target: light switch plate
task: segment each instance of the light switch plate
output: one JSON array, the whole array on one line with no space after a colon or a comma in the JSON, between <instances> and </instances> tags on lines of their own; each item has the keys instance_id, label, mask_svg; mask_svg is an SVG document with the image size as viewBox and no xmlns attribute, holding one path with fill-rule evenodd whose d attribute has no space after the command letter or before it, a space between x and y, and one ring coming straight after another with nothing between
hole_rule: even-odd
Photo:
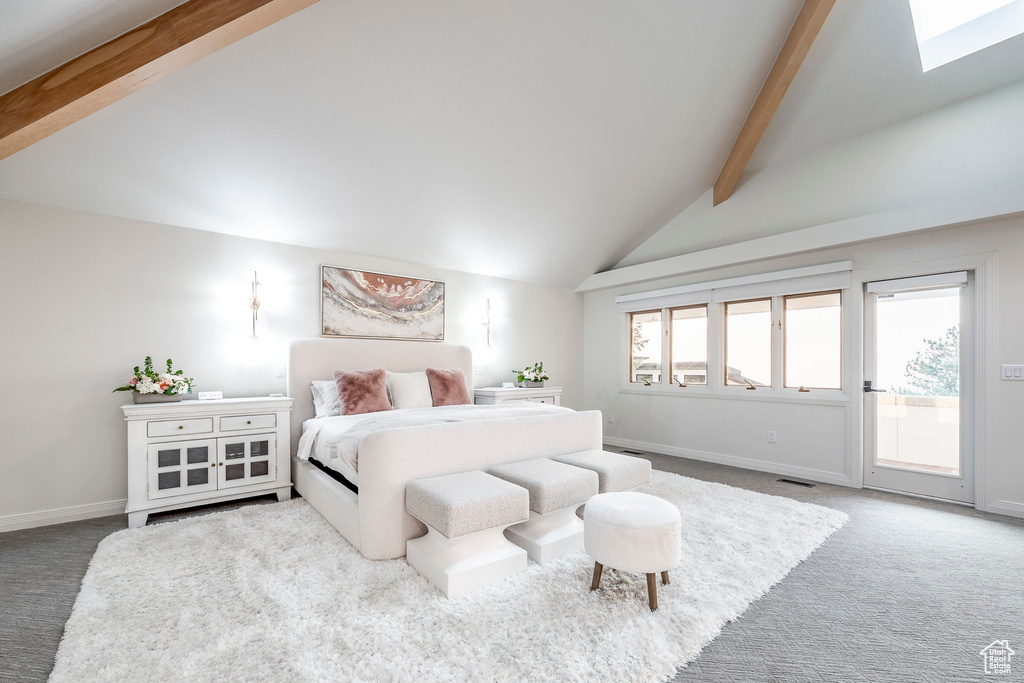
<instances>
[{"instance_id":1,"label":"light switch plate","mask_svg":"<svg viewBox=\"0 0 1024 683\"><path fill-rule=\"evenodd\" d=\"M1003 364L1001 367L1001 379L1007 381L1024 381L1024 365L1011 365Z\"/></svg>"},{"instance_id":2,"label":"light switch plate","mask_svg":"<svg viewBox=\"0 0 1024 683\"><path fill-rule=\"evenodd\" d=\"M212 400L223 399L222 391L199 391L198 394L198 400L202 401L205 400Z\"/></svg>"}]
</instances>

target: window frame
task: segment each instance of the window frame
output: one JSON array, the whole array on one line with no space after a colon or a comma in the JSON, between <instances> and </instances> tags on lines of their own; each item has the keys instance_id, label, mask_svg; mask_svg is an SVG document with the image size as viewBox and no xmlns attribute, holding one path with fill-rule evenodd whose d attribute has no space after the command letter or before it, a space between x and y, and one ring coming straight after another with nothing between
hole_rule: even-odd
<instances>
[{"instance_id":1,"label":"window frame","mask_svg":"<svg viewBox=\"0 0 1024 683\"><path fill-rule=\"evenodd\" d=\"M754 384L768 400L794 400L799 396L801 400L849 400L845 393L850 384L845 374L848 367L846 331L849 300L843 287L812 291L735 299L709 300L702 302L625 312L626 364L627 380L623 388L645 387L646 391L659 390L669 394L679 393L717 395L738 394L744 390L744 398L757 399L757 394L745 394L752 388L746 384L730 384L728 378L728 305L768 301L770 306L771 332L771 384ZM786 300L839 293L840 324L839 355L840 388L827 387L786 386L787 343ZM673 381L672 318L674 310L705 308L707 318L707 364L705 384L682 384L678 389ZM656 382L652 376L649 386L645 380L634 381L632 338L633 315L660 315L662 341L660 378Z\"/></svg>"},{"instance_id":2,"label":"window frame","mask_svg":"<svg viewBox=\"0 0 1024 683\"><path fill-rule=\"evenodd\" d=\"M695 387L709 387L711 378L711 346L710 342L711 334L711 302L669 307L663 309L667 324L668 379L667 384L672 385L678 384L681 389L689 385L685 381L677 382L672 379L675 359L673 350L674 340L673 312L680 310L704 309L706 325L705 334L705 381L699 384L694 382ZM666 374L663 369L662 376Z\"/></svg>"},{"instance_id":3,"label":"window frame","mask_svg":"<svg viewBox=\"0 0 1024 683\"><path fill-rule=\"evenodd\" d=\"M626 334L627 342L627 384L632 385L654 386L664 382L664 359L665 355L664 342L661 357L659 361L661 365L661 381L657 382L652 381L648 384L646 381L634 380L633 357L633 344L632 340L633 330L633 320L635 315L654 314L660 315L661 335L664 340L665 334L665 309L651 309L647 310L633 311L627 314L628 318Z\"/></svg>"},{"instance_id":4,"label":"window frame","mask_svg":"<svg viewBox=\"0 0 1024 683\"><path fill-rule=\"evenodd\" d=\"M844 358L845 346L844 340L845 328L843 311L845 303L842 289L794 294L782 295L780 326L782 330L782 372L780 390L797 390L835 391L842 392L844 388L845 366ZM832 294L839 294L839 387L819 387L802 385L798 386L789 386L786 382L786 371L788 360L788 324L786 324L786 301L790 299L806 298Z\"/></svg>"},{"instance_id":5,"label":"window frame","mask_svg":"<svg viewBox=\"0 0 1024 683\"><path fill-rule=\"evenodd\" d=\"M723 329L722 342L722 365L720 375L723 388L731 391L737 388L749 390L754 389L776 389L775 378L776 365L775 319L776 303L775 296L724 301L720 302ZM770 366L769 370L770 380L769 384L756 385L752 384L730 384L728 376L729 363L728 356L728 305L733 304L750 303L768 300L769 304L770 330Z\"/></svg>"}]
</instances>

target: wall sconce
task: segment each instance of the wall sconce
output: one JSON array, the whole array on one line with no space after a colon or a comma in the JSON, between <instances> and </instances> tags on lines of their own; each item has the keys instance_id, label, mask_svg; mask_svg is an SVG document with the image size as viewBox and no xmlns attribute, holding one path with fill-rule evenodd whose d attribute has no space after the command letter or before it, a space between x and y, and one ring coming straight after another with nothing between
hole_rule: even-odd
<instances>
[{"instance_id":1,"label":"wall sconce","mask_svg":"<svg viewBox=\"0 0 1024 683\"><path fill-rule=\"evenodd\" d=\"M258 288L260 283L257 278L257 272L254 270L254 278L251 284L252 290L252 295L249 302L249 305L252 311L252 338L253 340L257 339L257 331L256 327L258 318L258 311L261 303L258 297Z\"/></svg>"},{"instance_id":2,"label":"wall sconce","mask_svg":"<svg viewBox=\"0 0 1024 683\"><path fill-rule=\"evenodd\" d=\"M481 319L481 323L485 326L486 334L486 346L491 348L491 341L490 337L491 333L491 308L490 301L488 298L486 301L485 315Z\"/></svg>"}]
</instances>

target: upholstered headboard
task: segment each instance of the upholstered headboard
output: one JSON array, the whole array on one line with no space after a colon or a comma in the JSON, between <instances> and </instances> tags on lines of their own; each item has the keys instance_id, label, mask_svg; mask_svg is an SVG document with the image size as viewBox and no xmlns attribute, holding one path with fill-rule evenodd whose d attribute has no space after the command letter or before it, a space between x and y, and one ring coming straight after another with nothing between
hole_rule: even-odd
<instances>
[{"instance_id":1,"label":"upholstered headboard","mask_svg":"<svg viewBox=\"0 0 1024 683\"><path fill-rule=\"evenodd\" d=\"M473 365L471 348L460 345L412 341L364 339L302 338L290 340L287 379L287 392L294 400L291 418L291 443L293 454L301 435L303 422L315 416L310 386L313 380L331 380L335 370L367 370L381 368L394 372L422 371L429 367L441 369L463 369L469 391L473 396Z\"/></svg>"}]
</instances>

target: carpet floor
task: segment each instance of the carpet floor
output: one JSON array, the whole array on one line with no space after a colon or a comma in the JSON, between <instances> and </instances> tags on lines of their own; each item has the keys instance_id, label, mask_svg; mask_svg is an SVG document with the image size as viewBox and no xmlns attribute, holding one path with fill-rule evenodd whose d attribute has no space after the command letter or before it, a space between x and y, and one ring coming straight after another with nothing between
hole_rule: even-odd
<instances>
[{"instance_id":1,"label":"carpet floor","mask_svg":"<svg viewBox=\"0 0 1024 683\"><path fill-rule=\"evenodd\" d=\"M1015 664L1010 676L985 676L979 651L995 639L1006 639L1019 654L1024 638L1024 561L1024 520L978 512L964 507L885 493L823 484L808 489L778 482L778 475L652 453L645 455L656 469L823 505L848 512L851 520L738 619L726 625L721 634L672 680L680 682L729 683L737 681L782 681L800 683L831 681L1024 681L1024 664ZM126 516L120 515L0 534L0 680L4 683L45 683L60 640L87 565L100 539L126 527ZM274 500L270 497L152 516L151 524Z\"/></svg>"},{"instance_id":2,"label":"carpet floor","mask_svg":"<svg viewBox=\"0 0 1024 683\"><path fill-rule=\"evenodd\" d=\"M661 591L659 611L651 613L646 604L646 585L639 574L611 573L600 591L588 590L592 560L582 551L449 601L403 560L376 562L364 559L302 500L250 508L112 535L99 544L59 648L51 681L324 681L328 680L551 681L605 680L647 682L668 680L720 632L846 521L846 514L814 505L655 471L650 485L640 489L677 504L683 517L683 560Z\"/></svg>"}]
</instances>

